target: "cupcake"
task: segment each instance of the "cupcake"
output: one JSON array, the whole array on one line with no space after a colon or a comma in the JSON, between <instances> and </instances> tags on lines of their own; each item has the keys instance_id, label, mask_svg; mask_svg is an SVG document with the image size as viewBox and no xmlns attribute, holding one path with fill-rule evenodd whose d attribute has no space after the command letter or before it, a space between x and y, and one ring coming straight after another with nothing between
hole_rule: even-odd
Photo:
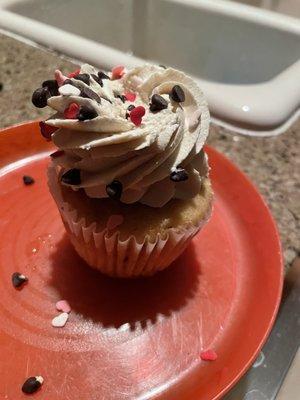
<instances>
[{"instance_id":1,"label":"cupcake","mask_svg":"<svg viewBox=\"0 0 300 400\"><path fill-rule=\"evenodd\" d=\"M37 107L49 106L57 112L46 121L40 123L41 133L47 140L52 140L58 150L50 156L51 160L48 170L48 182L50 191L56 203L69 238L78 254L91 266L110 276L131 277L151 275L169 266L185 249L193 237L209 218L212 206L212 193L208 172L208 160L203 148L209 129L209 111L202 93L194 80L176 69L147 65L128 70L120 65L107 74L86 64L78 70L65 76L59 71L55 71L55 79L46 81L33 93L32 100Z\"/></svg>"}]
</instances>

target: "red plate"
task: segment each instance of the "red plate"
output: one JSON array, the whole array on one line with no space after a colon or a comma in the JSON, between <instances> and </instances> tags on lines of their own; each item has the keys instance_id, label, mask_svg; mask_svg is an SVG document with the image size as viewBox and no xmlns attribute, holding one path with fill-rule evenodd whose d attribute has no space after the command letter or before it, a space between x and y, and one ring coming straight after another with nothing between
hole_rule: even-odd
<instances>
[{"instance_id":1,"label":"red plate","mask_svg":"<svg viewBox=\"0 0 300 400\"><path fill-rule=\"evenodd\" d=\"M56 208L47 190L45 170L51 145L40 138L38 124L33 122L6 129L0 135L0 181L1 185L0 204L0 328L0 391L1 399L19 400L27 397L21 393L21 385L27 376L40 375L44 376L44 386L34 395L36 399L58 400L143 399L218 400L246 371L262 346L273 324L280 300L283 276L282 258L278 233L267 206L249 180L229 161L213 149L207 148L210 160L215 197L214 211L211 220L180 259L169 269L149 279L127 281L110 279L87 267L74 252L69 244ZM64 328L52 328L51 321L56 314L55 302L67 298L72 308L69 320ZM12 287L11 276L16 270L29 276L29 283L20 292ZM209 362L200 360L201 350L214 349L218 355L217 360ZM37 182L31 186L24 186L21 178L24 174L33 176Z\"/></svg>"}]
</instances>

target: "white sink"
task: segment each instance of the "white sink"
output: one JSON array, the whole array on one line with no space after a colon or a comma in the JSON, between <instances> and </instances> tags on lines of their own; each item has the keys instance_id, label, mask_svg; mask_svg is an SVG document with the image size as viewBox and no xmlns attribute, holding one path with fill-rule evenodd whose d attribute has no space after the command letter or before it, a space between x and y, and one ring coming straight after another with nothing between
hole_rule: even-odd
<instances>
[{"instance_id":1,"label":"white sink","mask_svg":"<svg viewBox=\"0 0 300 400\"><path fill-rule=\"evenodd\" d=\"M115 64L137 65L147 60L177 67L193 75L200 83L207 97L214 119L221 124L230 126L244 133L263 135L280 133L299 114L300 96L300 20L236 3L220 0L91 0L83 2L82 0L0 0L0 27L32 40L37 43L53 48L76 59L86 61L103 68L110 68Z\"/></svg>"}]
</instances>

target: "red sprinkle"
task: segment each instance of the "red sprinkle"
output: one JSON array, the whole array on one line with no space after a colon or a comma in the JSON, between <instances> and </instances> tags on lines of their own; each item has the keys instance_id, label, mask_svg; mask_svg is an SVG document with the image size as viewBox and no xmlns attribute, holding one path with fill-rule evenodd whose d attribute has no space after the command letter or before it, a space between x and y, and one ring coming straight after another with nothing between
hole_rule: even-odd
<instances>
[{"instance_id":1,"label":"red sprinkle","mask_svg":"<svg viewBox=\"0 0 300 400\"><path fill-rule=\"evenodd\" d=\"M70 78L73 78L74 77L80 73L80 68L68 74L69 79Z\"/></svg>"},{"instance_id":2,"label":"red sprinkle","mask_svg":"<svg viewBox=\"0 0 300 400\"><path fill-rule=\"evenodd\" d=\"M202 352L201 352L200 356L203 361L215 361L217 359L217 355L215 351L210 349Z\"/></svg>"},{"instance_id":3,"label":"red sprinkle","mask_svg":"<svg viewBox=\"0 0 300 400\"><path fill-rule=\"evenodd\" d=\"M132 92L125 92L124 95L127 98L125 99L131 102L134 102L136 98L136 94Z\"/></svg>"},{"instance_id":4,"label":"red sprinkle","mask_svg":"<svg viewBox=\"0 0 300 400\"><path fill-rule=\"evenodd\" d=\"M64 117L67 119L77 119L77 118L79 111L79 105L75 103L71 103L64 111Z\"/></svg>"},{"instance_id":5,"label":"red sprinkle","mask_svg":"<svg viewBox=\"0 0 300 400\"><path fill-rule=\"evenodd\" d=\"M142 120L142 118L145 114L145 108L142 106L136 106L130 113L130 120L137 126L139 126L141 124Z\"/></svg>"},{"instance_id":6,"label":"red sprinkle","mask_svg":"<svg viewBox=\"0 0 300 400\"><path fill-rule=\"evenodd\" d=\"M51 137L52 133L54 133L58 128L48 125L44 122L42 120L39 124L41 134L47 141L51 141Z\"/></svg>"},{"instance_id":7,"label":"red sprinkle","mask_svg":"<svg viewBox=\"0 0 300 400\"><path fill-rule=\"evenodd\" d=\"M50 157L53 158L57 158L62 156L66 153L62 150L59 150L55 151L56 152L50 154Z\"/></svg>"},{"instance_id":8,"label":"red sprinkle","mask_svg":"<svg viewBox=\"0 0 300 400\"><path fill-rule=\"evenodd\" d=\"M63 85L65 80L67 79L67 77L63 75L61 71L59 70L55 70L55 74L54 75L56 80L59 87Z\"/></svg>"},{"instance_id":9,"label":"red sprinkle","mask_svg":"<svg viewBox=\"0 0 300 400\"><path fill-rule=\"evenodd\" d=\"M112 69L112 80L119 79L125 74L125 67L121 65L119 66L117 66Z\"/></svg>"}]
</instances>

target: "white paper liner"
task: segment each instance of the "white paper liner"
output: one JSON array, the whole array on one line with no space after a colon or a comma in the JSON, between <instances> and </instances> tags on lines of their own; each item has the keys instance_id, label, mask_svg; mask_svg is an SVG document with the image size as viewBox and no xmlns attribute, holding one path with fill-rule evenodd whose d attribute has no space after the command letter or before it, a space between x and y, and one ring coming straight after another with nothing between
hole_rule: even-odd
<instances>
[{"instance_id":1,"label":"white paper liner","mask_svg":"<svg viewBox=\"0 0 300 400\"><path fill-rule=\"evenodd\" d=\"M205 218L201 219L197 225L192 225L180 231L174 228L169 228L167 234L163 238L159 233L154 242L149 240L147 235L143 242L139 243L135 236L131 234L126 240L120 240L120 233L118 231L111 235L106 227L104 230L99 231L96 221L87 226L85 218L79 219L77 211L68 203L63 198L55 167L50 165L48 169L48 185L51 193L58 207L63 222L71 242L79 255L91 266L110 276L119 277L126 277L149 276L169 266L185 249L194 235L200 230L210 217L211 211L211 206Z\"/></svg>"}]
</instances>

